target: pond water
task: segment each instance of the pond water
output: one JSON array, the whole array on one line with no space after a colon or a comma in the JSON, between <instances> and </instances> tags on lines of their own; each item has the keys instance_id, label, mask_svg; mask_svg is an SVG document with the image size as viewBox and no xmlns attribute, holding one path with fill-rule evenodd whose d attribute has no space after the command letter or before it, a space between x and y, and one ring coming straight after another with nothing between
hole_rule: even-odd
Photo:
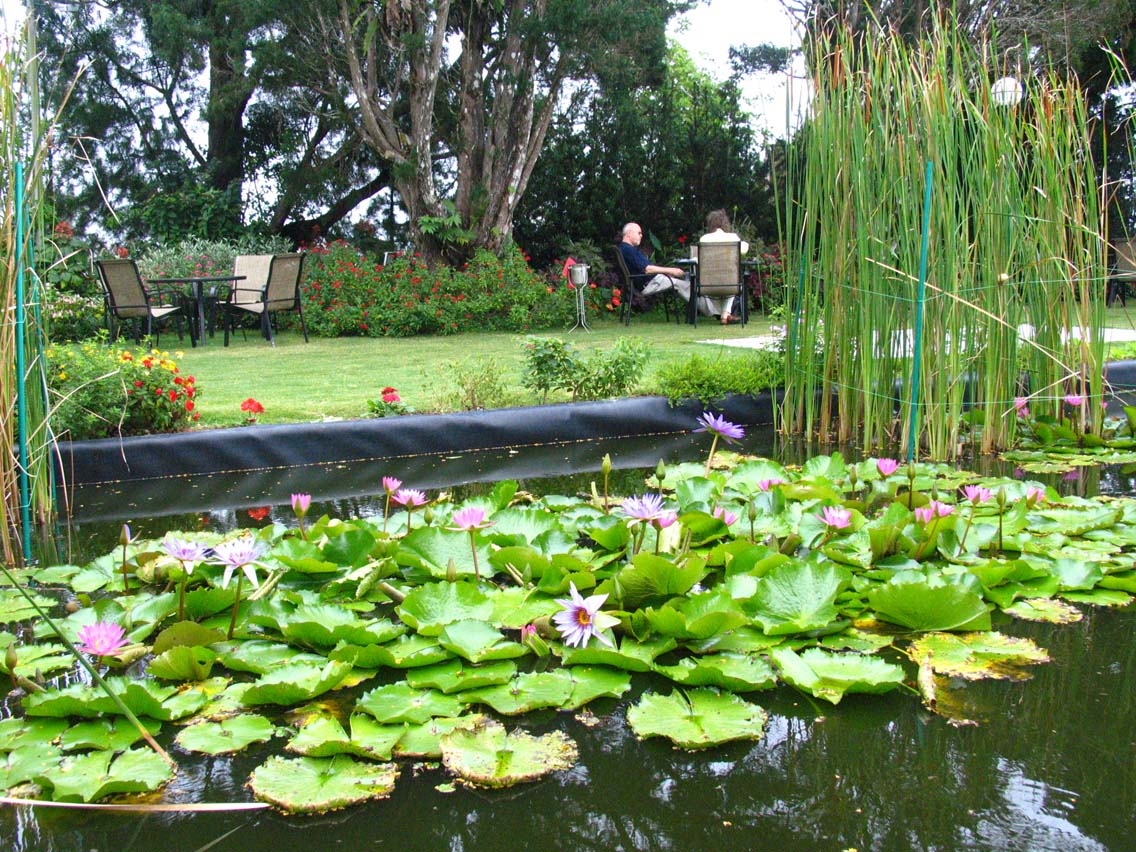
<instances>
[{"instance_id":1,"label":"pond water","mask_svg":"<svg viewBox=\"0 0 1136 852\"><path fill-rule=\"evenodd\" d=\"M746 696L770 712L764 739L696 752L675 751L663 740L638 741L626 722L626 711L645 690L669 691L669 681L653 675L635 675L632 691L619 700L601 699L581 715L539 710L519 722L531 734L563 729L579 744L581 760L575 768L535 783L500 791L435 789L451 778L436 767L405 765L392 798L320 817L285 817L269 811L138 815L0 806L0 847L18 852L91 852L326 849L448 850L458 852L534 849L637 850L776 849L780 852L924 850L1058 850L1069 852L1136 849L1136 728L1129 717L1136 700L1136 648L1133 613L1084 607L1084 621L1065 626L1031 624L998 616L993 629L1035 640L1054 660L1028 670L1032 678L1018 682L954 683L940 701L957 701L977 726L955 727L928 712L912 694L852 695L835 707L785 687ZM252 802L243 782L265 757L264 752L213 759L178 752L179 774L162 799L167 802ZM258 521L247 514L257 504L238 494L229 507L211 512L136 517L131 506L125 515L145 536L173 528L258 526L292 516L280 506ZM69 542L78 555L104 553L117 541L120 519L76 523ZM1065 490L1131 491L1129 473L1115 469L1063 481ZM475 490L509 474L479 462L472 477L440 477L431 487ZM598 473L574 479L521 477L521 487L548 494L585 490ZM312 511L342 516L382 511L375 499L356 495L332 499ZM702 455L705 439L664 452L668 462ZM628 471L612 491L642 491L642 471ZM373 481L399 470L375 470Z\"/></svg>"}]
</instances>

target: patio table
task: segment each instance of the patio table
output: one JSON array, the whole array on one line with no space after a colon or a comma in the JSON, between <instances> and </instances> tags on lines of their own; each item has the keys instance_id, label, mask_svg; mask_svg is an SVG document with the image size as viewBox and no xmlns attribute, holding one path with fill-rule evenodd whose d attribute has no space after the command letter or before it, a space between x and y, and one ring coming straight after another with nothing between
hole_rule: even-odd
<instances>
[{"instance_id":1,"label":"patio table","mask_svg":"<svg viewBox=\"0 0 1136 852\"><path fill-rule=\"evenodd\" d=\"M220 276L203 276L180 278L173 278L163 277L147 280L147 283L181 285L190 285L191 298L194 304L194 322L191 331L191 342L193 346L204 346L206 341L205 304L208 297L205 292L205 284L228 283L245 280L247 276L239 275L222 275Z\"/></svg>"}]
</instances>

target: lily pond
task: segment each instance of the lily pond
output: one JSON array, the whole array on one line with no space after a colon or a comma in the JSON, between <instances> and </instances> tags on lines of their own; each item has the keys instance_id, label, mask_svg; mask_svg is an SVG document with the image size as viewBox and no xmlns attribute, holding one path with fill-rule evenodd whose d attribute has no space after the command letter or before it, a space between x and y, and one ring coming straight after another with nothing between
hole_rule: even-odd
<instances>
[{"instance_id":1,"label":"lily pond","mask_svg":"<svg viewBox=\"0 0 1136 852\"><path fill-rule=\"evenodd\" d=\"M1136 499L1062 495L1046 475L982 476L944 465L822 455L797 465L724 451L736 427L706 414L702 459L662 464L631 489L615 474L595 473L581 494L533 494L510 479L472 493L418 491L390 478L369 515L348 518L314 511L305 494L258 528L130 536L88 563L31 568L0 589L0 668L11 689L0 707L0 836L13 851L277 848L694 850L719 847L796 850L1127 850L1136 813L1136 735L1129 720L1136 666L1129 602L1136 591Z\"/></svg>"}]
</instances>

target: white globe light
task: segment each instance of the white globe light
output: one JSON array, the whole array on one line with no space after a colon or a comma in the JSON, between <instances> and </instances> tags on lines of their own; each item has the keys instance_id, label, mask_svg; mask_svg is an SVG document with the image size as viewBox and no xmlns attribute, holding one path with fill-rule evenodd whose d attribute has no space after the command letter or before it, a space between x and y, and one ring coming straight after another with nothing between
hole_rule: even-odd
<instances>
[{"instance_id":1,"label":"white globe light","mask_svg":"<svg viewBox=\"0 0 1136 852\"><path fill-rule=\"evenodd\" d=\"M995 81L991 88L991 95L995 103L1000 106L1016 106L1022 99L1024 93L1022 84L1015 77L1004 77Z\"/></svg>"}]
</instances>

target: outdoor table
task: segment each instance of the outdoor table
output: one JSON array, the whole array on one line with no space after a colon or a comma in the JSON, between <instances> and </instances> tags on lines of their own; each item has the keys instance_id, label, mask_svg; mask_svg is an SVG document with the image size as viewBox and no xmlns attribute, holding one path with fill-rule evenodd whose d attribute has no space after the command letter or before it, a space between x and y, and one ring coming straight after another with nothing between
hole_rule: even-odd
<instances>
[{"instance_id":1,"label":"outdoor table","mask_svg":"<svg viewBox=\"0 0 1136 852\"><path fill-rule=\"evenodd\" d=\"M179 278L163 278L148 279L147 283L163 284L190 285L194 307L194 312L196 332L191 328L191 342L193 346L204 345L206 340L205 309L206 296L205 291L205 285L211 283L232 282L245 280L247 276L239 275L222 275L220 276L206 276Z\"/></svg>"}]
</instances>

